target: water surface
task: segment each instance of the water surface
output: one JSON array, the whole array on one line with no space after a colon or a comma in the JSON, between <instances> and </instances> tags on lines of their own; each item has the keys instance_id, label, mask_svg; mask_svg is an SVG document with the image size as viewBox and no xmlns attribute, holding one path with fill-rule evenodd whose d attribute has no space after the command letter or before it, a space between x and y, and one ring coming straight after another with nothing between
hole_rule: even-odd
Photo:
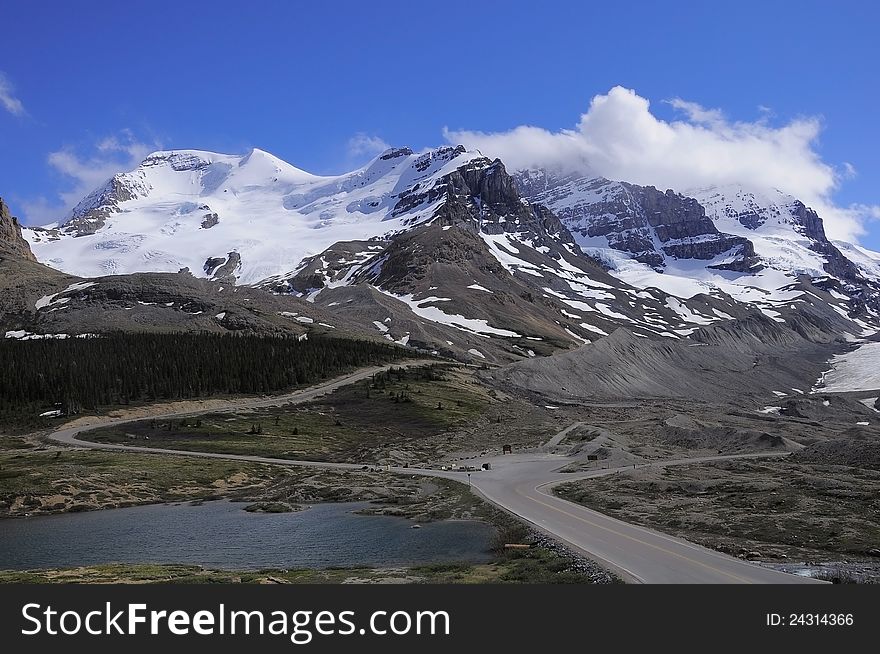
<instances>
[{"instance_id":1,"label":"water surface","mask_svg":"<svg viewBox=\"0 0 880 654\"><path fill-rule=\"evenodd\" d=\"M472 521L443 521L425 524L415 530L411 521L397 517L356 515L367 503L318 504L301 512L270 514L244 512L245 504L217 500L198 506L184 504L143 506L0 521L0 569L28 569L122 563L174 563L228 569L293 568L321 568L339 566L391 566L454 561L484 562L490 559L488 552L493 531L488 524Z\"/></svg>"}]
</instances>

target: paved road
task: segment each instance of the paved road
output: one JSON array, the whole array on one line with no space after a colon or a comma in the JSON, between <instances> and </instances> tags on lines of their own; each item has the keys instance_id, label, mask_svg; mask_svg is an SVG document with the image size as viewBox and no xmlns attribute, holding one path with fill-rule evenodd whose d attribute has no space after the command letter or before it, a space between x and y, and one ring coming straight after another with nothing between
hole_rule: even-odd
<instances>
[{"instance_id":1,"label":"paved road","mask_svg":"<svg viewBox=\"0 0 880 654\"><path fill-rule=\"evenodd\" d=\"M563 482L617 473L631 466L564 474L557 471L574 460L540 451L480 459L491 464L491 469L472 473L413 468L390 468L394 473L448 478L468 483L487 500L516 515L589 557L601 561L628 581L635 583L809 583L815 580L770 570L649 529L623 522L552 495L552 487ZM83 432L97 427L123 424L144 418L122 419L106 418L92 424L58 430L50 436L51 440L79 447L246 461L279 465L357 469L363 465L289 460L266 457L186 451L116 444L101 444L80 440L76 437ZM368 378L383 368L376 367L359 371L310 388L283 396L230 401L228 406L211 411L229 412L241 409L307 402L342 386ZM761 454L701 457L653 462L649 465L661 467L735 458L755 458ZM186 417L196 413L169 413L152 416L157 418Z\"/></svg>"},{"instance_id":2,"label":"paved road","mask_svg":"<svg viewBox=\"0 0 880 654\"><path fill-rule=\"evenodd\" d=\"M612 474L631 468L631 466L570 474L556 472L566 460L550 454L524 454L493 458L491 470L471 475L472 484L485 498L528 521L541 530L562 541L575 550L604 563L628 581L638 583L810 583L816 580L774 571L640 526L629 524L553 495L552 487L563 482ZM659 467L737 458L755 458L755 454L671 460L649 464Z\"/></svg>"},{"instance_id":3,"label":"paved road","mask_svg":"<svg viewBox=\"0 0 880 654\"><path fill-rule=\"evenodd\" d=\"M74 427L64 428L49 435L50 439L64 444L95 449L132 451L190 456L300 465L312 465L322 467L342 467L361 468L363 465L309 462L226 454L219 454L125 445L93 443L76 438L79 434L93 429L155 419L191 417L208 413L228 413L243 410L305 403L332 392L338 388L370 378L378 372L388 370L389 365L365 368L304 389L298 390L284 395L235 399L227 401L222 405L190 411L181 411L172 404L164 407L156 405L150 414L124 418L99 417ZM407 368L436 363L436 360L417 360L392 365L396 368Z\"/></svg>"}]
</instances>

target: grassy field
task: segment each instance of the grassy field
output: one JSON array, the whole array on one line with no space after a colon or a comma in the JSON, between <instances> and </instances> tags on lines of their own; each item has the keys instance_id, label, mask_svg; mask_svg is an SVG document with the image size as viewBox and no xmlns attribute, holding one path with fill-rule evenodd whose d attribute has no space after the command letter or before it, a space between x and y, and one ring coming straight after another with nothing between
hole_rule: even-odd
<instances>
[{"instance_id":1,"label":"grassy field","mask_svg":"<svg viewBox=\"0 0 880 654\"><path fill-rule=\"evenodd\" d=\"M474 421L486 412L492 401L488 391L481 386L469 382L469 375L449 367L434 366L377 375L374 379L344 387L312 403L234 413L208 413L193 419L148 420L90 432L86 437L97 442L135 444L147 444L153 447L322 461L378 463L392 462L423 463L436 458L445 443L441 436Z\"/></svg>"},{"instance_id":2,"label":"grassy field","mask_svg":"<svg viewBox=\"0 0 880 654\"><path fill-rule=\"evenodd\" d=\"M556 488L558 495L626 521L645 525L740 557L767 560L790 559L820 561L876 556L880 535L880 472L852 467L797 464L786 460L732 461L654 469L645 468L600 478L569 483Z\"/></svg>"},{"instance_id":3,"label":"grassy field","mask_svg":"<svg viewBox=\"0 0 880 654\"><path fill-rule=\"evenodd\" d=\"M377 471L340 470L279 466L241 462L160 455L74 450L42 450L34 448L0 451L0 517L8 517L101 509L152 503L227 498L250 503L285 504L294 509L301 504L329 501L378 501L387 503L389 511L405 517L428 516L421 519L459 517L466 504L459 505L458 494L450 492L432 497L441 486Z\"/></svg>"},{"instance_id":4,"label":"grassy field","mask_svg":"<svg viewBox=\"0 0 880 654\"><path fill-rule=\"evenodd\" d=\"M7 516L116 507L157 502L208 499L232 492L259 488L270 482L274 475L268 466L218 460L198 460L184 458L74 450L15 449L0 452L0 515Z\"/></svg>"}]
</instances>

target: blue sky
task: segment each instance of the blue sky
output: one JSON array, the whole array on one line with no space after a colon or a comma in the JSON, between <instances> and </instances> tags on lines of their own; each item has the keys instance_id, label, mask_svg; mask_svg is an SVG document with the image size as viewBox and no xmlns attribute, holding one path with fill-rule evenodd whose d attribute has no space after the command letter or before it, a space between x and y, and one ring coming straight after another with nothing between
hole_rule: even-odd
<instances>
[{"instance_id":1,"label":"blue sky","mask_svg":"<svg viewBox=\"0 0 880 654\"><path fill-rule=\"evenodd\" d=\"M384 143L422 148L441 144L457 135L484 144L474 133L506 133L520 125L538 126L551 135L576 128L594 96L606 96L618 84L650 102L650 116L662 126L678 120L725 140L786 140L779 150L806 181L794 180L792 189L864 226L863 243L880 249L880 224L870 219L880 203L880 129L876 118L880 87L877 4L864 2L599 2L307 2L186 2L114 3L97 1L40 3L5 0L0 11L4 32L0 53L0 193L27 223L54 219L112 167L122 168L150 149L194 148L240 153L257 146L314 173L341 172L361 163ZM764 175L762 157L755 158L756 176ZM506 139L505 148L519 147L519 141ZM700 106L665 102L677 98ZM651 180L652 169L637 173Z\"/></svg>"}]
</instances>

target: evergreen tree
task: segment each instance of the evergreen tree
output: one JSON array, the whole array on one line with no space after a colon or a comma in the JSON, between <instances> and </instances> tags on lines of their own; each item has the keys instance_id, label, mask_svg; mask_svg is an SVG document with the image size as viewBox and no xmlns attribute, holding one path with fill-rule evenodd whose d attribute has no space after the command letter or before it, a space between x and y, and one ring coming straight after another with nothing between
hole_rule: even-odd
<instances>
[{"instance_id":1,"label":"evergreen tree","mask_svg":"<svg viewBox=\"0 0 880 654\"><path fill-rule=\"evenodd\" d=\"M411 351L389 344L340 338L316 337L301 341L291 337L247 336L232 334L176 334L110 333L99 337L18 341L11 339L0 340L0 424L20 422L24 416L31 419L53 406L64 415L73 415L105 406L200 397L213 394L268 394L315 383L358 367L381 364L416 355ZM383 388L392 375L400 381L406 369L398 368L374 376L373 386Z\"/></svg>"}]
</instances>

